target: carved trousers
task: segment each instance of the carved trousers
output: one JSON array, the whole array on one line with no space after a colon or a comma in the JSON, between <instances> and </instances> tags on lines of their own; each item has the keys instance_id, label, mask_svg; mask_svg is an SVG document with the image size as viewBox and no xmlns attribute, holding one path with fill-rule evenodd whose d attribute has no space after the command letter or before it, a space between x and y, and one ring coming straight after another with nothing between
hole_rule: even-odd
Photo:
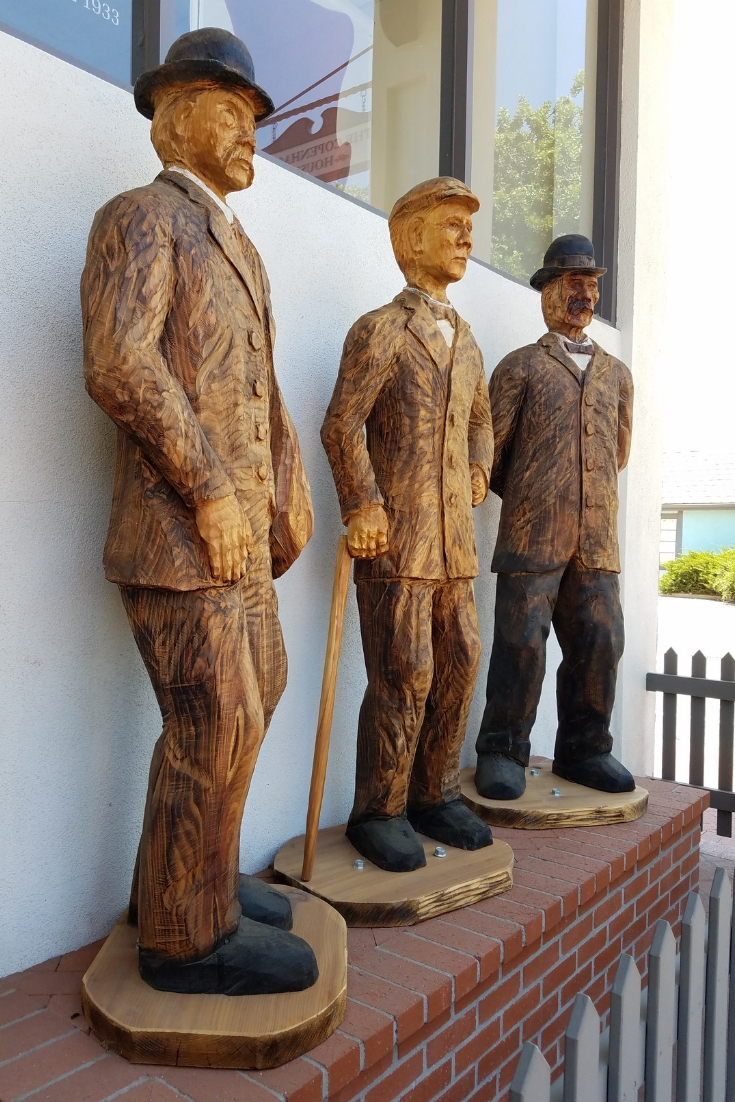
<instances>
[{"instance_id":1,"label":"carved trousers","mask_svg":"<svg viewBox=\"0 0 735 1102\"><path fill-rule=\"evenodd\" d=\"M609 725L614 701L618 663L624 648L624 631L617 573L585 569L576 557L565 566L550 572L528 573L498 573L497 583L494 637L487 682L487 701L476 746L478 753L498 751L528 766L530 751L530 733L535 720L545 671L546 643L552 623L564 657L557 673L558 725L554 758L568 764L612 749Z\"/></svg>"},{"instance_id":2,"label":"carved trousers","mask_svg":"<svg viewBox=\"0 0 735 1102\"><path fill-rule=\"evenodd\" d=\"M146 949L184 961L204 957L238 926L241 913L238 898L240 828L245 802L261 742L286 683L287 663L277 611L277 599L270 574L261 569L258 576L249 575L233 586L184 592L120 586L129 622L158 699L164 726L153 752L141 840L131 896L131 912L137 908L140 944Z\"/></svg>"},{"instance_id":3,"label":"carved trousers","mask_svg":"<svg viewBox=\"0 0 735 1102\"><path fill-rule=\"evenodd\" d=\"M481 645L471 579L441 583L397 580L358 581L356 588L368 684L359 715L355 799L350 822L403 815L408 805L419 812L459 796L459 759L479 665Z\"/></svg>"}]
</instances>

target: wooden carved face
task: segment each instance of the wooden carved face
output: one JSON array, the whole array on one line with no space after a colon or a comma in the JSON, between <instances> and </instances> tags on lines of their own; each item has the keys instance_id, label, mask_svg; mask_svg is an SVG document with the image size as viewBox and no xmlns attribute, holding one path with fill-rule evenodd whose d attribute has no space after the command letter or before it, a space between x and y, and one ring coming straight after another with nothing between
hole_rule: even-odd
<instances>
[{"instance_id":1,"label":"wooden carved face","mask_svg":"<svg viewBox=\"0 0 735 1102\"><path fill-rule=\"evenodd\" d=\"M414 238L412 242L414 253L412 266L419 279L421 274L427 274L438 283L446 284L460 280L464 276L472 247L472 217L467 203L450 199L438 203L417 220L413 229Z\"/></svg>"},{"instance_id":2,"label":"wooden carved face","mask_svg":"<svg viewBox=\"0 0 735 1102\"><path fill-rule=\"evenodd\" d=\"M591 323L595 306L599 299L598 277L582 272L567 272L544 287L542 293L542 306L544 318L549 330L555 332L565 332L569 329L584 329Z\"/></svg>"},{"instance_id":3,"label":"wooden carved face","mask_svg":"<svg viewBox=\"0 0 735 1102\"><path fill-rule=\"evenodd\" d=\"M155 140L156 122L155 116L152 137L163 162L182 164L223 195L249 187L253 178L253 158L255 150L255 108L252 94L246 90L209 84L201 84L174 90L169 101L160 103L162 115Z\"/></svg>"}]
</instances>

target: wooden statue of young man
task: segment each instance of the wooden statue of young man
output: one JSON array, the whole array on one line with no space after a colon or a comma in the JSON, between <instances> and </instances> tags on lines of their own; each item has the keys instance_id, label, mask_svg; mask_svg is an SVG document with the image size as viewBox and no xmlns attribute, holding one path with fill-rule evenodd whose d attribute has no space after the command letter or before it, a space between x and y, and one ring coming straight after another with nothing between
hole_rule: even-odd
<instances>
[{"instance_id":1,"label":"wooden statue of young man","mask_svg":"<svg viewBox=\"0 0 735 1102\"><path fill-rule=\"evenodd\" d=\"M544 319L549 331L535 344L510 353L495 368L489 386L496 446L490 486L503 500L492 569L498 573L494 638L487 684L487 702L477 742L478 760L475 782L479 794L492 799L517 799L524 791L530 739L544 677L546 640L552 623L564 657L557 675L558 725L553 770L559 776L594 789L613 793L634 790L634 778L611 754L613 740L609 730L618 664L625 643L618 577L620 569L617 532L618 474L627 464L631 438L633 387L630 370L585 335L599 297L597 282L606 270L595 266L592 242L574 233L556 239L546 253L543 267L532 276L530 285L541 292Z\"/></svg>"},{"instance_id":2,"label":"wooden statue of young man","mask_svg":"<svg viewBox=\"0 0 735 1102\"><path fill-rule=\"evenodd\" d=\"M256 81L246 46L227 31L208 29L184 34L171 48L164 64L142 75L135 86L135 105L152 123L151 138L165 169L151 184L118 196L99 211L92 227L82 285L86 389L120 428L112 513L104 558L107 577L119 585L125 610L163 713L163 731L153 754L129 920L138 921L140 974L151 986L170 991L241 994L304 989L316 981L317 965L310 946L292 934L287 898L256 879L239 877L239 837L244 805L262 739L286 683L286 662L272 578L289 568L309 538L313 525L310 495L296 436L273 371L273 330L268 280L257 252L226 204L226 195L252 183L255 123L274 107Z\"/></svg>"},{"instance_id":3,"label":"wooden statue of young man","mask_svg":"<svg viewBox=\"0 0 735 1102\"><path fill-rule=\"evenodd\" d=\"M479 573L471 508L486 498L493 452L492 426L482 356L468 326L447 301L446 286L463 277L471 249L472 216L480 204L466 185L449 177L420 183L395 203L388 222L393 249L408 286L390 303L360 318L347 336L335 389L321 433L333 472L351 552L356 558L355 579L368 684L359 717L355 799L347 830L348 839L362 855L387 871L408 871L426 864L416 830L445 844L471 850L492 844L491 832L460 800L459 758L481 653L472 579Z\"/></svg>"}]
</instances>

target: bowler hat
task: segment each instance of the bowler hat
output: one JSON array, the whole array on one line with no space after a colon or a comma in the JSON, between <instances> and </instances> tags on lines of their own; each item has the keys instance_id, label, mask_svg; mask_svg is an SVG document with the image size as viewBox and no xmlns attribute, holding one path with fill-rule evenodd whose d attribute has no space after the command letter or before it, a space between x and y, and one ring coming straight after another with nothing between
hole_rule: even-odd
<instances>
[{"instance_id":1,"label":"bowler hat","mask_svg":"<svg viewBox=\"0 0 735 1102\"><path fill-rule=\"evenodd\" d=\"M547 283L568 272L582 272L587 275L598 276L604 275L608 269L595 266L594 249L592 242L585 236L578 234L566 234L555 239L545 253L543 266L530 277L530 286L540 292Z\"/></svg>"},{"instance_id":2,"label":"bowler hat","mask_svg":"<svg viewBox=\"0 0 735 1102\"><path fill-rule=\"evenodd\" d=\"M203 80L213 81L219 84L251 90L256 95L256 121L261 121L274 111L273 101L255 81L254 65L249 51L243 42L230 32L220 28L203 28L182 34L170 47L164 63L141 74L134 85L134 99L138 111L149 119L153 118L155 92L176 83L189 83Z\"/></svg>"},{"instance_id":3,"label":"bowler hat","mask_svg":"<svg viewBox=\"0 0 735 1102\"><path fill-rule=\"evenodd\" d=\"M396 201L389 215L389 223L400 217L411 214L445 200L452 199L468 203L473 214L479 209L480 203L478 199L465 183L452 177L436 177L416 185Z\"/></svg>"}]
</instances>

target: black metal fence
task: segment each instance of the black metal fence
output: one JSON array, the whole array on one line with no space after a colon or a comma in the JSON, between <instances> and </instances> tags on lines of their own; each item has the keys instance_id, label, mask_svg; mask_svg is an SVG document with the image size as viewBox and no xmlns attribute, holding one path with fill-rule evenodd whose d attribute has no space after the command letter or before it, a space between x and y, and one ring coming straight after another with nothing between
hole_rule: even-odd
<instances>
[{"instance_id":1,"label":"black metal fence","mask_svg":"<svg viewBox=\"0 0 735 1102\"><path fill-rule=\"evenodd\" d=\"M689 784L704 788L705 728L705 703L707 698L720 700L718 775L718 789L709 788L711 804L717 811L717 835L732 837L732 814L735 809L735 795L733 791L733 748L735 724L735 658L728 652L720 661L720 680L706 678L706 657L700 650L691 657L691 676L678 675L678 655L672 648L664 654L664 673L647 673L646 690L663 693L663 732L662 779L676 781L677 698L682 695L691 697L689 744Z\"/></svg>"}]
</instances>

